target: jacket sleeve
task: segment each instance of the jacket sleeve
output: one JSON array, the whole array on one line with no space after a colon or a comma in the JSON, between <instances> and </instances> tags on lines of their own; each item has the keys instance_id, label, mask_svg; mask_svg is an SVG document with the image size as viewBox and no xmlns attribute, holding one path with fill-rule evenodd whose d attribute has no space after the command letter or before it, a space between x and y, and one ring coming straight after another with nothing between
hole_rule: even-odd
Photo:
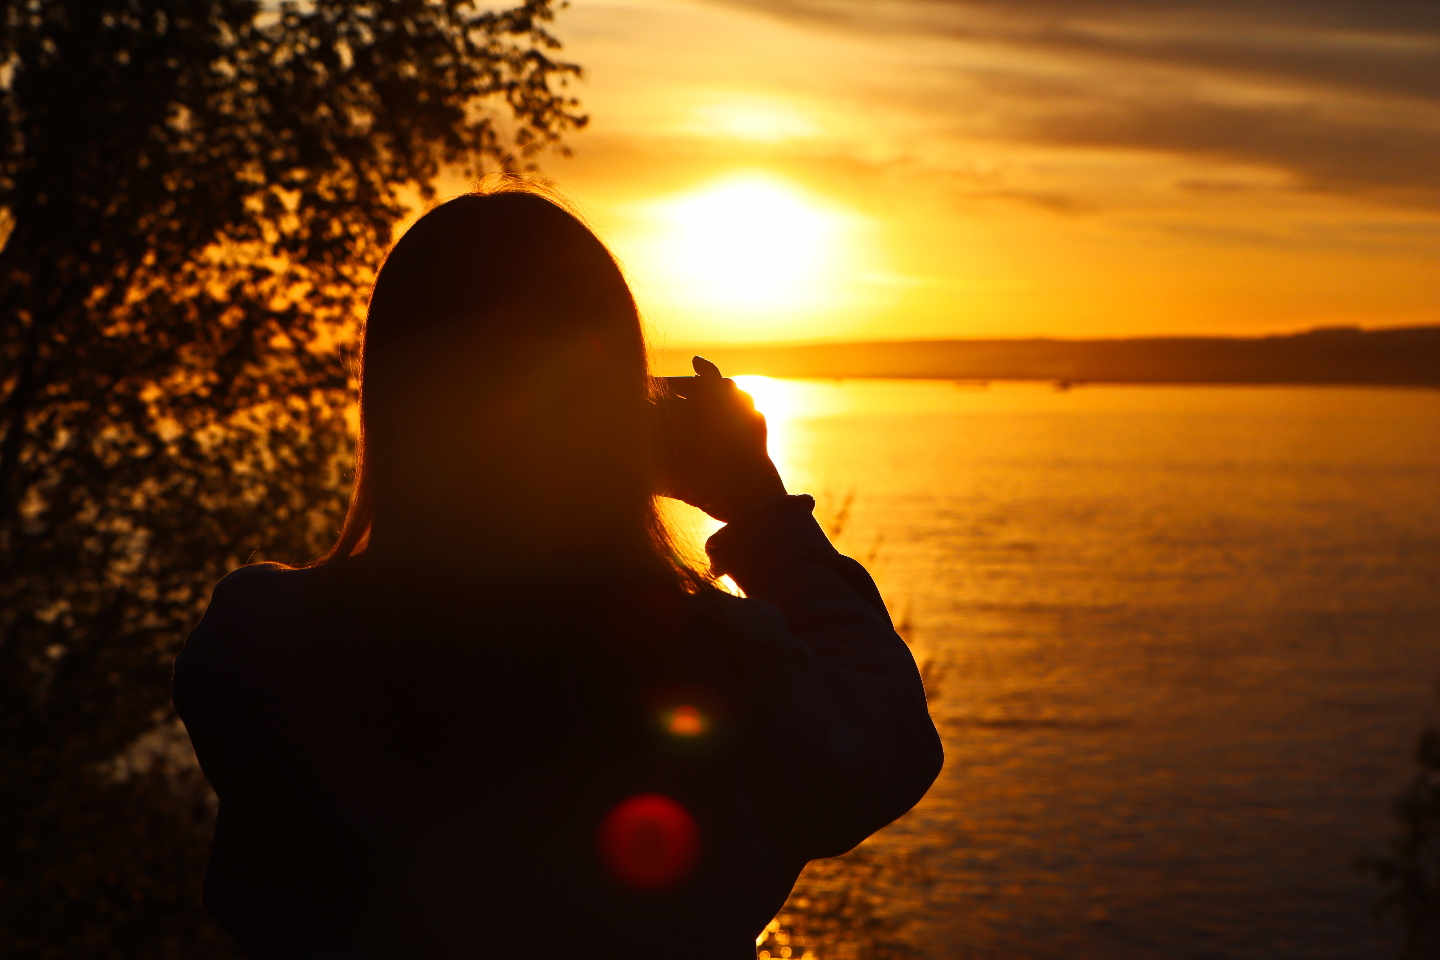
<instances>
[{"instance_id":1,"label":"jacket sleeve","mask_svg":"<svg viewBox=\"0 0 1440 960\"><path fill-rule=\"evenodd\" d=\"M778 498L718 531L706 545L715 571L731 575L748 597L726 605L747 671L762 689L757 743L784 780L774 785L786 798L781 811L800 858L809 859L840 855L911 808L926 792L944 763L941 742L929 714L920 674L906 644L895 631L874 582L860 564L836 551L812 516L814 500L806 495Z\"/></svg>"}]
</instances>

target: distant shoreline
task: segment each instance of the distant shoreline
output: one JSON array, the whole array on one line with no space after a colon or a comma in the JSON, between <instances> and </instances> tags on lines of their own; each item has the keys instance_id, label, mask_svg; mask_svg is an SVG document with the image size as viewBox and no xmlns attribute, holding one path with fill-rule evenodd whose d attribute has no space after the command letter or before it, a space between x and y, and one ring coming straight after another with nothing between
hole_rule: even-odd
<instances>
[{"instance_id":1,"label":"distant shoreline","mask_svg":"<svg viewBox=\"0 0 1440 960\"><path fill-rule=\"evenodd\" d=\"M1323 328L1296 334L1259 337L1160 337L1074 340L1051 338L900 341L773 345L712 345L677 346L666 351L659 365L664 375L689 374L689 356L698 352L717 363L726 374L835 379L860 378L1051 381L1064 386L1090 383L1171 384L1263 384L1440 387L1440 325L1370 330L1354 328Z\"/></svg>"}]
</instances>

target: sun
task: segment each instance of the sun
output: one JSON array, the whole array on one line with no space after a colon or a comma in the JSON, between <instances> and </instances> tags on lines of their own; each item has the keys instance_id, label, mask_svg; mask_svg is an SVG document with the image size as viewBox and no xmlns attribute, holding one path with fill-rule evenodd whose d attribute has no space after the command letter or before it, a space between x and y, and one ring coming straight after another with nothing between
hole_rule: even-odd
<instances>
[{"instance_id":1,"label":"sun","mask_svg":"<svg viewBox=\"0 0 1440 960\"><path fill-rule=\"evenodd\" d=\"M821 199L796 184L768 173L744 172L721 177L689 191L636 205L648 225L642 268L674 303L692 312L750 321L805 315L846 306L851 299L850 284L868 225L867 218Z\"/></svg>"}]
</instances>

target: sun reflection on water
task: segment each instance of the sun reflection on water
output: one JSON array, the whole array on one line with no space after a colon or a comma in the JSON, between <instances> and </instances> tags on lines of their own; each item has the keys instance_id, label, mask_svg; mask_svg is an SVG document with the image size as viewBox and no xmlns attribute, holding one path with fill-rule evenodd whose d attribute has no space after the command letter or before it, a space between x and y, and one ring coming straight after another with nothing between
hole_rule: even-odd
<instances>
[{"instance_id":1,"label":"sun reflection on water","mask_svg":"<svg viewBox=\"0 0 1440 960\"><path fill-rule=\"evenodd\" d=\"M733 376L736 384L753 398L756 409L766 416L769 454L792 493L806 492L814 479L804 473L804 458L796 443L803 432L802 421L835 415L850 408L851 403L843 382L775 378L757 375ZM678 501L662 498L660 502L661 515L684 559L693 566L704 570L708 565L703 543L723 525L696 508ZM744 595L732 579L720 577L719 585L731 593Z\"/></svg>"},{"instance_id":2,"label":"sun reflection on water","mask_svg":"<svg viewBox=\"0 0 1440 960\"><path fill-rule=\"evenodd\" d=\"M737 385L754 399L756 409L765 416L768 430L768 451L782 477L789 481L795 480L793 472L797 464L794 427L797 421L837 413L844 408L843 394L836 384L826 382L775 378L757 375L742 375L733 378Z\"/></svg>"}]
</instances>

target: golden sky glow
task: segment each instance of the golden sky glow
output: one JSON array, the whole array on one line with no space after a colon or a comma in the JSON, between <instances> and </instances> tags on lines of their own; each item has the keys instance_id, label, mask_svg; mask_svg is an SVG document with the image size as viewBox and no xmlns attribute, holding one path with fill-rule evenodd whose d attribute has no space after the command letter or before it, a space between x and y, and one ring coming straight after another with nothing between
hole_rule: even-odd
<instances>
[{"instance_id":1,"label":"golden sky glow","mask_svg":"<svg viewBox=\"0 0 1440 960\"><path fill-rule=\"evenodd\" d=\"M656 333L671 344L729 341L1183 333L1266 333L1337 324L1380 326L1440 322L1440 94L1440 29L1425 4L1126 0L772 0L576 0L554 24L565 51L589 71L577 91L592 117L590 128L573 138L574 159L548 158L544 168L616 249Z\"/></svg>"},{"instance_id":2,"label":"golden sky glow","mask_svg":"<svg viewBox=\"0 0 1440 960\"><path fill-rule=\"evenodd\" d=\"M815 121L802 110L775 99L731 94L717 94L712 101L696 103L690 110L690 122L679 129L694 136L772 143L818 135L821 131Z\"/></svg>"}]
</instances>

